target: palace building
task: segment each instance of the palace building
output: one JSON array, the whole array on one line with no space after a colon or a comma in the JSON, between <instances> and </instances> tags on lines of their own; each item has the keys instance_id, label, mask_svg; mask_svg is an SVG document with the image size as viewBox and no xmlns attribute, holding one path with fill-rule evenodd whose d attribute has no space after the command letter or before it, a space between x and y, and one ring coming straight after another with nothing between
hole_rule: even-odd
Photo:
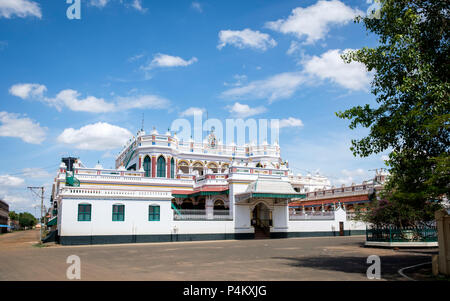
<instances>
[{"instance_id":1,"label":"palace building","mask_svg":"<svg viewBox=\"0 0 450 301\"><path fill-rule=\"evenodd\" d=\"M217 141L213 130L202 144L191 140L184 142L169 132L160 135L155 129L149 135L141 130L128 143L118 155L115 169L105 169L99 164L92 168L85 166L79 158L64 158L53 184L51 217L48 224L55 231L57 239L61 244L96 244L226 239L280 238L303 236L363 234L365 225L347 219L345 208L338 206L309 214L302 214L289 209L289 204L306 198L308 193L331 188L329 180L322 176L294 176L289 168L288 162L281 159L280 147L277 143L256 145L224 145Z\"/></svg>"}]
</instances>

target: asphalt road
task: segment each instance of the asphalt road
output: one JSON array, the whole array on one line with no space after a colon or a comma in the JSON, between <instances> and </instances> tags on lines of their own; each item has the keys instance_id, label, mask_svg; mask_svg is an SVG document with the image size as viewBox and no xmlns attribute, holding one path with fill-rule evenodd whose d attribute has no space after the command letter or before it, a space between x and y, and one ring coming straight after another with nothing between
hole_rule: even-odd
<instances>
[{"instance_id":1,"label":"asphalt road","mask_svg":"<svg viewBox=\"0 0 450 301\"><path fill-rule=\"evenodd\" d=\"M294 281L309 280L343 281L348 280L367 280L366 271L369 266L366 262L369 255L378 255L381 259L381 280L406 280L396 272L401 268L425 262L431 261L431 255L436 253L437 249L411 250L397 250L363 247L364 236L278 239L267 240L241 240L197 242L180 242L114 245L72 246L50 245L46 247L36 247L39 231L30 230L0 235L0 280L67 280L66 272L70 264L65 263L69 255L78 255L81 261L81 280L182 280L186 281L207 280L233 281L280 280Z\"/></svg>"}]
</instances>

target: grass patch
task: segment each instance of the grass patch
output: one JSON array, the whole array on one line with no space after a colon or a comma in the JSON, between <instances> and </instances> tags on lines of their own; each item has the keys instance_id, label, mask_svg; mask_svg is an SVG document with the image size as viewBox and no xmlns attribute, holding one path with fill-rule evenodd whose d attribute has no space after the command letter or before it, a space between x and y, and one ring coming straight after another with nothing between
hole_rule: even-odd
<instances>
[{"instance_id":1,"label":"grass patch","mask_svg":"<svg viewBox=\"0 0 450 301\"><path fill-rule=\"evenodd\" d=\"M50 246L45 244L39 242L39 243L34 244L32 245L33 247L42 248Z\"/></svg>"}]
</instances>

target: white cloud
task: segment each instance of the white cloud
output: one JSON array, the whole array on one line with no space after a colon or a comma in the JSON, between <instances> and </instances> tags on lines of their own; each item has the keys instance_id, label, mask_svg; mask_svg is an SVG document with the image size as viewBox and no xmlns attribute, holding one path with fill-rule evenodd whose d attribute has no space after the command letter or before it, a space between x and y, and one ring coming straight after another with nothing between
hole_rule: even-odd
<instances>
[{"instance_id":1,"label":"white cloud","mask_svg":"<svg viewBox=\"0 0 450 301\"><path fill-rule=\"evenodd\" d=\"M387 155L382 155L380 159L380 160L384 162L384 161L388 161L389 160L389 156Z\"/></svg>"},{"instance_id":2,"label":"white cloud","mask_svg":"<svg viewBox=\"0 0 450 301\"><path fill-rule=\"evenodd\" d=\"M92 0L88 3L90 3L90 5L95 6L102 8L106 6L108 4L109 0Z\"/></svg>"},{"instance_id":3,"label":"white cloud","mask_svg":"<svg viewBox=\"0 0 450 301\"><path fill-rule=\"evenodd\" d=\"M195 107L191 107L180 113L181 118L182 117L193 116L197 115L202 114L207 111L205 110L207 109Z\"/></svg>"},{"instance_id":4,"label":"white cloud","mask_svg":"<svg viewBox=\"0 0 450 301\"><path fill-rule=\"evenodd\" d=\"M199 60L195 57L194 57L187 61L183 59L180 57L168 55L167 54L157 53L149 65L141 67L142 69L147 70L154 69L152 68L159 67L183 67L188 66L198 61Z\"/></svg>"},{"instance_id":5,"label":"white cloud","mask_svg":"<svg viewBox=\"0 0 450 301\"><path fill-rule=\"evenodd\" d=\"M143 58L144 56L144 54L142 53L140 54L138 54L133 56L129 58L128 57L128 62L134 62L139 60Z\"/></svg>"},{"instance_id":6,"label":"white cloud","mask_svg":"<svg viewBox=\"0 0 450 301\"><path fill-rule=\"evenodd\" d=\"M104 99L93 97L95 96L88 96L83 99L79 99L80 93L74 90L70 89L66 89L58 93L55 98L51 99L47 98L46 100L49 104L55 106L59 112L64 105L73 111L79 111L95 113L100 113L111 112L116 109L114 104L106 102Z\"/></svg>"},{"instance_id":7,"label":"white cloud","mask_svg":"<svg viewBox=\"0 0 450 301\"><path fill-rule=\"evenodd\" d=\"M139 96L125 97L117 97L117 104L116 109L120 111L122 110L137 109L164 109L169 107L170 101L166 99L156 95L137 95Z\"/></svg>"},{"instance_id":8,"label":"white cloud","mask_svg":"<svg viewBox=\"0 0 450 301\"><path fill-rule=\"evenodd\" d=\"M279 121L279 128L294 127L302 127L304 126L303 122L299 119L291 117L287 118L289 119L283 119Z\"/></svg>"},{"instance_id":9,"label":"white cloud","mask_svg":"<svg viewBox=\"0 0 450 301\"><path fill-rule=\"evenodd\" d=\"M126 7L131 7L139 11L143 12L147 11L147 8L143 8L142 5L142 0L120 0L121 5L122 4ZM104 8L107 4L111 2L110 0L90 0L89 3L89 5L98 7L99 8Z\"/></svg>"},{"instance_id":10,"label":"white cloud","mask_svg":"<svg viewBox=\"0 0 450 301\"><path fill-rule=\"evenodd\" d=\"M44 93L47 89L44 85L34 84L16 84L9 89L10 93L23 99L36 99L56 108L59 112L65 107L73 111L78 111L94 113L100 113L113 112L134 109L163 109L169 107L170 101L166 99L156 95L147 94L135 96L123 97L117 96L114 101L110 102L103 99L92 96L87 96L84 98L80 98L81 94L77 91L72 89L61 90L54 98L45 97Z\"/></svg>"},{"instance_id":11,"label":"white cloud","mask_svg":"<svg viewBox=\"0 0 450 301\"><path fill-rule=\"evenodd\" d=\"M330 29L331 25L343 25L351 21L358 15L363 15L364 13L358 9L354 9L337 0L327 1L320 0L315 4L305 8L299 7L292 10L291 14L288 18L266 23L266 27L285 34L293 34L300 39L306 36L306 43L311 44L319 40L324 38Z\"/></svg>"},{"instance_id":12,"label":"white cloud","mask_svg":"<svg viewBox=\"0 0 450 301\"><path fill-rule=\"evenodd\" d=\"M237 81L234 83L232 83L224 82L224 86L236 86L234 87L242 86L243 82L247 81L247 76L245 75L241 75L237 74L232 77Z\"/></svg>"},{"instance_id":13,"label":"white cloud","mask_svg":"<svg viewBox=\"0 0 450 301\"><path fill-rule=\"evenodd\" d=\"M42 18L42 13L38 3L28 0L0 0L0 18L3 17L8 19L14 16L21 17L19 18L24 18L29 16L33 16L38 18Z\"/></svg>"},{"instance_id":14,"label":"white cloud","mask_svg":"<svg viewBox=\"0 0 450 301\"><path fill-rule=\"evenodd\" d=\"M1 195L0 193L1 198L9 204L12 205L18 205L16 204L24 205L28 205L29 208L34 207L33 201L28 197L6 193L2 193ZM10 211L12 211L12 209L10 206ZM25 210L20 210L23 211Z\"/></svg>"},{"instance_id":15,"label":"white cloud","mask_svg":"<svg viewBox=\"0 0 450 301\"><path fill-rule=\"evenodd\" d=\"M344 184L347 185L351 185L352 183L359 184L366 179L369 175L366 171L360 168L354 170L350 170L344 169L341 172L342 176L338 178L333 181L336 185L340 185Z\"/></svg>"},{"instance_id":16,"label":"white cloud","mask_svg":"<svg viewBox=\"0 0 450 301\"><path fill-rule=\"evenodd\" d=\"M221 49L227 45L227 44L232 45L241 49L245 48L249 48L258 49L264 51L268 49L277 45L276 41L270 37L270 35L257 31L253 31L247 28L241 31L225 30L221 30L219 33L219 44L216 48Z\"/></svg>"},{"instance_id":17,"label":"white cloud","mask_svg":"<svg viewBox=\"0 0 450 301\"><path fill-rule=\"evenodd\" d=\"M44 178L51 177L50 173L47 171L41 168L24 168L22 171L24 177L33 178Z\"/></svg>"},{"instance_id":18,"label":"white cloud","mask_svg":"<svg viewBox=\"0 0 450 301\"><path fill-rule=\"evenodd\" d=\"M347 49L343 51L337 49L326 51L320 56L314 56L302 60L303 70L296 72L287 72L274 75L266 79L253 81L245 85L239 85L225 91L220 95L224 98L239 99L245 98L250 99L267 99L271 102L281 99L289 98L304 84L310 85L322 80L328 80L350 90L357 91L367 91L372 79L372 74L367 71L364 64L357 62L345 63L340 56L343 53L353 49Z\"/></svg>"},{"instance_id":19,"label":"white cloud","mask_svg":"<svg viewBox=\"0 0 450 301\"><path fill-rule=\"evenodd\" d=\"M248 84L241 87L238 87L227 90L222 93L222 97L236 99L245 98L262 99L267 98L270 102L291 97L294 93L306 79L304 75L299 72L288 72L284 73L280 73L263 80L252 81Z\"/></svg>"},{"instance_id":20,"label":"white cloud","mask_svg":"<svg viewBox=\"0 0 450 301\"><path fill-rule=\"evenodd\" d=\"M147 9L142 7L142 5L141 0L133 0L133 2L131 6L137 10L143 12L147 11Z\"/></svg>"},{"instance_id":21,"label":"white cloud","mask_svg":"<svg viewBox=\"0 0 450 301\"><path fill-rule=\"evenodd\" d=\"M289 55L292 55L300 50L300 46L298 42L296 41L291 41L290 47L289 48L286 53Z\"/></svg>"},{"instance_id":22,"label":"white cloud","mask_svg":"<svg viewBox=\"0 0 450 301\"><path fill-rule=\"evenodd\" d=\"M304 71L310 75L315 76L321 79L328 79L337 84L351 90L367 90L371 80L371 74L367 72L365 65L358 62L352 62L349 64L345 63L340 56L344 52L350 51L353 49L347 49L341 52L339 49L334 49L323 53L320 57L314 56L303 63L304 67Z\"/></svg>"},{"instance_id":23,"label":"white cloud","mask_svg":"<svg viewBox=\"0 0 450 301\"><path fill-rule=\"evenodd\" d=\"M35 144L40 144L45 140L47 128L41 126L37 123L28 118L20 118L19 114L10 113L6 112L0 112L0 136L7 137L14 137L22 139L25 142Z\"/></svg>"},{"instance_id":24,"label":"white cloud","mask_svg":"<svg viewBox=\"0 0 450 301\"><path fill-rule=\"evenodd\" d=\"M16 187L21 185L24 183L24 179L18 177L7 175L0 175L0 187Z\"/></svg>"},{"instance_id":25,"label":"white cloud","mask_svg":"<svg viewBox=\"0 0 450 301\"><path fill-rule=\"evenodd\" d=\"M22 84L16 84L12 86L9 90L9 93L15 96L19 97L23 99L26 99L34 97L42 98L44 93L48 90L47 89L45 85L26 83Z\"/></svg>"},{"instance_id":26,"label":"white cloud","mask_svg":"<svg viewBox=\"0 0 450 301\"><path fill-rule=\"evenodd\" d=\"M201 13L203 12L203 10L202 5L198 2L194 1L193 3L192 1L191 7Z\"/></svg>"},{"instance_id":27,"label":"white cloud","mask_svg":"<svg viewBox=\"0 0 450 301\"><path fill-rule=\"evenodd\" d=\"M123 146L132 136L131 132L126 129L103 122L98 122L98 123L86 125L77 130L72 128L65 129L57 138L58 142L71 145L78 149L89 150L105 150L114 149Z\"/></svg>"},{"instance_id":28,"label":"white cloud","mask_svg":"<svg viewBox=\"0 0 450 301\"><path fill-rule=\"evenodd\" d=\"M247 105L237 102L232 106L227 106L227 108L232 115L237 118L244 118L255 115L260 114L267 111L267 109L263 106L252 108Z\"/></svg>"}]
</instances>

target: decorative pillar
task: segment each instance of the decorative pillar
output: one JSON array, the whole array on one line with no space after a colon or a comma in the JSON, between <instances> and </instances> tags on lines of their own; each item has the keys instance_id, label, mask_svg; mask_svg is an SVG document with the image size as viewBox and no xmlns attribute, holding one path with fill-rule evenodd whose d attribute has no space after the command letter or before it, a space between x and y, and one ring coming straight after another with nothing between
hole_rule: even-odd
<instances>
[{"instance_id":1,"label":"decorative pillar","mask_svg":"<svg viewBox=\"0 0 450 301\"><path fill-rule=\"evenodd\" d=\"M205 202L206 214L206 218L209 220L213 219L214 215L214 205L212 201L212 197L211 196L207 196Z\"/></svg>"},{"instance_id":2,"label":"decorative pillar","mask_svg":"<svg viewBox=\"0 0 450 301\"><path fill-rule=\"evenodd\" d=\"M170 173L171 165L170 161L171 159L172 158L168 157L166 159L166 172L167 178L170 178Z\"/></svg>"},{"instance_id":3,"label":"decorative pillar","mask_svg":"<svg viewBox=\"0 0 450 301\"><path fill-rule=\"evenodd\" d=\"M138 170L140 170L142 165L142 157L143 156L139 155L139 163Z\"/></svg>"},{"instance_id":4,"label":"decorative pillar","mask_svg":"<svg viewBox=\"0 0 450 301\"><path fill-rule=\"evenodd\" d=\"M155 178L156 176L156 158L157 157L153 156L151 158L151 163L152 169L151 167L152 178Z\"/></svg>"}]
</instances>

